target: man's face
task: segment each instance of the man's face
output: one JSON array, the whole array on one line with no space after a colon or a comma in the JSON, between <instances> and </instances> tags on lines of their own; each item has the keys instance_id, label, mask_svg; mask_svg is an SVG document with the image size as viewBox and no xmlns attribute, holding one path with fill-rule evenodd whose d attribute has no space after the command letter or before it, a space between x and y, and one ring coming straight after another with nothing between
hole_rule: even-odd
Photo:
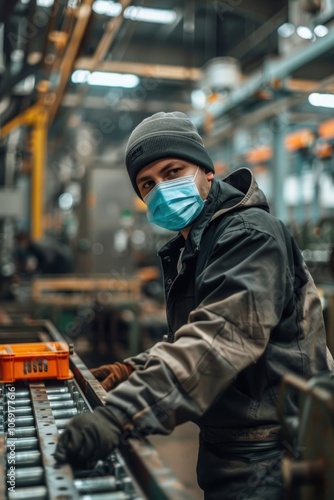
<instances>
[{"instance_id":1,"label":"man's face","mask_svg":"<svg viewBox=\"0 0 334 500\"><path fill-rule=\"evenodd\" d=\"M142 198L144 198L154 187L158 183L190 175L195 176L197 169L198 171L195 180L198 190L203 200L206 199L211 187L211 182L214 176L212 172L205 173L203 169L194 164L187 161L174 158L166 158L151 163L142 169L137 175L136 182Z\"/></svg>"}]
</instances>

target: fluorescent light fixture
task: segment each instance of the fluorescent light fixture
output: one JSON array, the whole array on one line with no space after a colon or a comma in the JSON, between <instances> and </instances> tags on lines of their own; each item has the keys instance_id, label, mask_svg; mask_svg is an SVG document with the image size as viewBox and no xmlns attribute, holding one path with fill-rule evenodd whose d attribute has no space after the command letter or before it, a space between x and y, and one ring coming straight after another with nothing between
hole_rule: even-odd
<instances>
[{"instance_id":1,"label":"fluorescent light fixture","mask_svg":"<svg viewBox=\"0 0 334 500\"><path fill-rule=\"evenodd\" d=\"M329 94L311 93L308 99L310 104L314 106L332 108L334 108L334 94Z\"/></svg>"},{"instance_id":2,"label":"fluorescent light fixture","mask_svg":"<svg viewBox=\"0 0 334 500\"><path fill-rule=\"evenodd\" d=\"M197 89L199 90L193 90L191 93L191 100L192 106L196 109L202 109L205 107L206 103L206 96L203 90Z\"/></svg>"},{"instance_id":3,"label":"fluorescent light fixture","mask_svg":"<svg viewBox=\"0 0 334 500\"><path fill-rule=\"evenodd\" d=\"M124 10L124 17L129 20L146 22L164 24L172 24L175 20L177 16L176 12L173 10L148 8L144 7L130 6ZM93 11L98 14L114 17L118 16L122 11L122 5L118 2L113 2L105 0L96 0L93 4ZM42 1L49 1L47 0L39 0Z\"/></svg>"},{"instance_id":4,"label":"fluorescent light fixture","mask_svg":"<svg viewBox=\"0 0 334 500\"><path fill-rule=\"evenodd\" d=\"M329 30L327 26L321 25L317 25L314 29L314 34L318 37L320 38L326 36L328 34Z\"/></svg>"},{"instance_id":5,"label":"fluorescent light fixture","mask_svg":"<svg viewBox=\"0 0 334 500\"><path fill-rule=\"evenodd\" d=\"M90 71L86 70L76 70L72 75L71 79L73 83L82 83L86 82L90 74Z\"/></svg>"},{"instance_id":6,"label":"fluorescent light fixture","mask_svg":"<svg viewBox=\"0 0 334 500\"><path fill-rule=\"evenodd\" d=\"M288 38L292 36L295 32L295 26L291 23L287 23L289 22L282 24L277 30L280 37L284 38Z\"/></svg>"},{"instance_id":7,"label":"fluorescent light fixture","mask_svg":"<svg viewBox=\"0 0 334 500\"><path fill-rule=\"evenodd\" d=\"M119 3L114 3L109 1L103 0L96 0L93 4L92 8L95 13L108 16L115 17L119 15L121 13L122 9L122 5Z\"/></svg>"},{"instance_id":8,"label":"fluorescent light fixture","mask_svg":"<svg viewBox=\"0 0 334 500\"><path fill-rule=\"evenodd\" d=\"M311 40L313 38L313 34L310 28L309 28L305 26L298 26L297 29L297 34L302 38L307 40Z\"/></svg>"},{"instance_id":9,"label":"fluorescent light fixture","mask_svg":"<svg viewBox=\"0 0 334 500\"><path fill-rule=\"evenodd\" d=\"M64 211L68 211L69 210L73 207L73 202L74 202L72 194L68 192L66 192L59 196L58 201L59 208Z\"/></svg>"},{"instance_id":10,"label":"fluorescent light fixture","mask_svg":"<svg viewBox=\"0 0 334 500\"><path fill-rule=\"evenodd\" d=\"M176 12L172 10L168 10L147 8L143 7L130 6L125 9L124 13L124 17L131 20L148 22L152 23L167 24L171 24L175 21L176 17Z\"/></svg>"},{"instance_id":11,"label":"fluorescent light fixture","mask_svg":"<svg viewBox=\"0 0 334 500\"><path fill-rule=\"evenodd\" d=\"M54 4L54 0L37 0L36 3L37 6L44 7L50 7Z\"/></svg>"},{"instance_id":12,"label":"fluorescent light fixture","mask_svg":"<svg viewBox=\"0 0 334 500\"><path fill-rule=\"evenodd\" d=\"M132 88L136 87L139 82L138 76L131 74L110 73L106 72L102 72L96 71L91 73L87 70L76 70L72 75L71 79L73 83L82 83L86 82L90 85L103 86L113 87Z\"/></svg>"},{"instance_id":13,"label":"fluorescent light fixture","mask_svg":"<svg viewBox=\"0 0 334 500\"><path fill-rule=\"evenodd\" d=\"M140 79L135 75L131 74L127 74L111 73L95 71L88 76L88 82L90 85L105 86L115 87L132 88L138 85Z\"/></svg>"}]
</instances>

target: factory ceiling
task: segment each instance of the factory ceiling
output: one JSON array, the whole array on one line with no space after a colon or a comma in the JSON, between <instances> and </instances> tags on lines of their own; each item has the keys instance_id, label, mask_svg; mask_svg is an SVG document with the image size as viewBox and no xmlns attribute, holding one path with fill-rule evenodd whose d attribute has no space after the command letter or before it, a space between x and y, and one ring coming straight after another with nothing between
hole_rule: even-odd
<instances>
[{"instance_id":1,"label":"factory ceiling","mask_svg":"<svg viewBox=\"0 0 334 500\"><path fill-rule=\"evenodd\" d=\"M63 0L13 0L0 3L0 118L3 125L36 102L44 102L49 110L51 129L56 147L68 125L73 128L85 121L94 125L107 123L115 143L123 140L143 117L158 111L180 110L189 113L201 113L202 124L206 121L205 108L197 112L191 100L192 92L205 86L206 69L212 60L223 57L234 58L238 63L243 82L260 74L266 62L275 61L281 54L281 42L277 29L291 19L291 4L304 4L309 16L318 15L317 1L279 0L272 2L265 0L163 0L147 1ZM291 71L298 80L302 79L312 83L323 81L333 73L333 49L329 43L317 56L294 66ZM262 91L264 101L276 97L277 88L268 93L260 80L249 93L257 99ZM100 83L101 74L116 74L124 80L111 86ZM155 22L144 21L147 14L161 16ZM125 75L139 78L133 87L130 79L125 82ZM249 98L246 105L251 106L255 103Z\"/></svg>"}]
</instances>

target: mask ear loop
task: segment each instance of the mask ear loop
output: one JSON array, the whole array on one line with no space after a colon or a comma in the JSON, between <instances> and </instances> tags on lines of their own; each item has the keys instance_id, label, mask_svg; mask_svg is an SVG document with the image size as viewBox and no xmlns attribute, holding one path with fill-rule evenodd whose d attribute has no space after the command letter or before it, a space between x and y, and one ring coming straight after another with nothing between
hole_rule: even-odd
<instances>
[{"instance_id":1,"label":"mask ear loop","mask_svg":"<svg viewBox=\"0 0 334 500\"><path fill-rule=\"evenodd\" d=\"M197 169L195 174L193 178L193 180L194 182L197 175L198 171L200 167L198 166L197 165Z\"/></svg>"}]
</instances>

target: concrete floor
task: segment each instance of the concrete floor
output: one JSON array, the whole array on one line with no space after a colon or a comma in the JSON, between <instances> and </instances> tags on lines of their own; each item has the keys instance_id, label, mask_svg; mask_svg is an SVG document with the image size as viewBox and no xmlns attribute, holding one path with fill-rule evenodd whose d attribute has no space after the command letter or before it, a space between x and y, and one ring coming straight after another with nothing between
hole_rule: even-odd
<instances>
[{"instance_id":1,"label":"concrete floor","mask_svg":"<svg viewBox=\"0 0 334 500\"><path fill-rule=\"evenodd\" d=\"M198 427L190 422L177 427L171 435L167 436L149 436L149 440L157 451L161 459L165 464L175 475L189 492L193 500L203 500L203 491L198 487L196 477L196 468L198 448Z\"/></svg>"}]
</instances>

